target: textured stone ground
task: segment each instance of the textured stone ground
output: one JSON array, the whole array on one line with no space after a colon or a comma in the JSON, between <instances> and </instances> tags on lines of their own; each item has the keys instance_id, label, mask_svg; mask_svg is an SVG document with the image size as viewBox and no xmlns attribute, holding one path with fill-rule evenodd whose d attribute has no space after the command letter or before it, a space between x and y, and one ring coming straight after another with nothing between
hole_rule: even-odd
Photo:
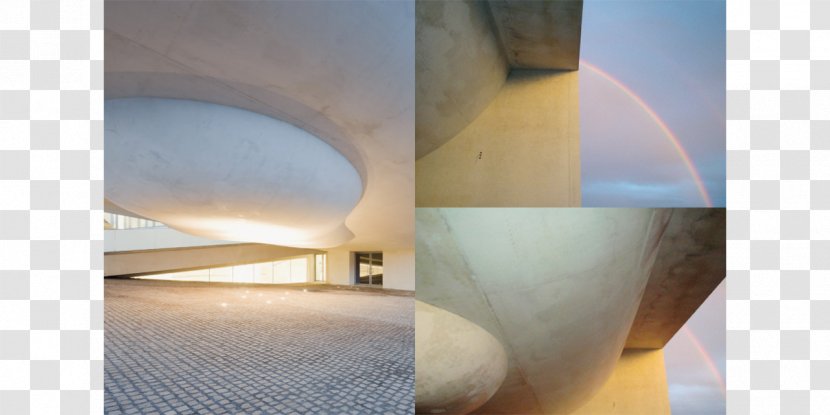
<instances>
[{"instance_id":1,"label":"textured stone ground","mask_svg":"<svg viewBox=\"0 0 830 415\"><path fill-rule=\"evenodd\" d=\"M391 295L372 290L359 291L320 286L263 286L128 280L105 280L105 412L112 414L196 414L313 413L359 414L382 413L406 414L414 412L414 301L411 295Z\"/></svg>"}]
</instances>

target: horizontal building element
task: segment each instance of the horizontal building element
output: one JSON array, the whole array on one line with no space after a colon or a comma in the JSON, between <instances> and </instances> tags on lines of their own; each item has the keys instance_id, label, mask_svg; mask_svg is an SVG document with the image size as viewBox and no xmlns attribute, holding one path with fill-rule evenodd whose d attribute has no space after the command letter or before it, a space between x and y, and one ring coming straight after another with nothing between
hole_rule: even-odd
<instances>
[{"instance_id":1,"label":"horizontal building element","mask_svg":"<svg viewBox=\"0 0 830 415\"><path fill-rule=\"evenodd\" d=\"M293 248L261 244L236 244L232 245L209 246L139 251L105 253L104 260L104 276L138 275L163 272L170 272L194 269L235 265L272 261L284 258L313 254L323 252L314 250Z\"/></svg>"},{"instance_id":2,"label":"horizontal building element","mask_svg":"<svg viewBox=\"0 0 830 415\"><path fill-rule=\"evenodd\" d=\"M486 207L581 206L578 84L578 72L514 70L487 108L451 140L416 162L416 206L423 207L461 206L466 207Z\"/></svg>"},{"instance_id":3,"label":"horizontal building element","mask_svg":"<svg viewBox=\"0 0 830 415\"><path fill-rule=\"evenodd\" d=\"M583 2L574 0L490 0L489 4L498 33L509 62L512 68L533 69L576 70L579 64L582 14Z\"/></svg>"},{"instance_id":4,"label":"horizontal building element","mask_svg":"<svg viewBox=\"0 0 830 415\"><path fill-rule=\"evenodd\" d=\"M724 209L676 209L663 238L657 258L626 344L626 348L662 348L677 332L723 280L726 274L725 224L726 216Z\"/></svg>"}]
</instances>

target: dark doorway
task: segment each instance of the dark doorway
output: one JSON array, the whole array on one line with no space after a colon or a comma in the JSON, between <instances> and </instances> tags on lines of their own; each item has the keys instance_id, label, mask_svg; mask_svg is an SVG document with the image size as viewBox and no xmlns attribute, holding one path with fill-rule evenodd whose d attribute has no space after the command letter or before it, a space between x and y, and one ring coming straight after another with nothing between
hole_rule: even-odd
<instances>
[{"instance_id":1,"label":"dark doorway","mask_svg":"<svg viewBox=\"0 0 830 415\"><path fill-rule=\"evenodd\" d=\"M355 252L356 260L356 270L355 274L357 279L356 283L362 285L382 286L383 282L383 256L382 252Z\"/></svg>"}]
</instances>

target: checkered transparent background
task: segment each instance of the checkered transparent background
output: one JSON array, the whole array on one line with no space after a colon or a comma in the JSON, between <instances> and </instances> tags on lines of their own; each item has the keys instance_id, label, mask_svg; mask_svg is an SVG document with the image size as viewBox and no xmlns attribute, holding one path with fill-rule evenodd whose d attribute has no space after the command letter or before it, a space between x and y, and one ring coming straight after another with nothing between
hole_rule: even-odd
<instances>
[{"instance_id":1,"label":"checkered transparent background","mask_svg":"<svg viewBox=\"0 0 830 415\"><path fill-rule=\"evenodd\" d=\"M727 0L727 140L728 160L727 399L728 414L830 414L830 0ZM103 411L102 259L103 29L102 0L1 0L0 5L0 413L84 414Z\"/></svg>"},{"instance_id":2,"label":"checkered transparent background","mask_svg":"<svg viewBox=\"0 0 830 415\"><path fill-rule=\"evenodd\" d=\"M0 5L0 414L76 414L101 413L103 409L103 180L103 0L1 0Z\"/></svg>"},{"instance_id":3,"label":"checkered transparent background","mask_svg":"<svg viewBox=\"0 0 830 415\"><path fill-rule=\"evenodd\" d=\"M729 414L830 414L830 0L729 0L727 6L727 137L728 163L727 405Z\"/></svg>"}]
</instances>

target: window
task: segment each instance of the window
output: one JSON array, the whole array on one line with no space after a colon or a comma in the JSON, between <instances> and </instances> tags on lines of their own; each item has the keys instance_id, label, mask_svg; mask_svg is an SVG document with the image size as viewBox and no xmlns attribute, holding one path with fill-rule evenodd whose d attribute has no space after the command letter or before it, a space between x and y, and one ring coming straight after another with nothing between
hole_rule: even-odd
<instances>
[{"instance_id":1,"label":"window","mask_svg":"<svg viewBox=\"0 0 830 415\"><path fill-rule=\"evenodd\" d=\"M326 254L319 254L315 256L315 281L320 282L326 282Z\"/></svg>"},{"instance_id":2,"label":"window","mask_svg":"<svg viewBox=\"0 0 830 415\"><path fill-rule=\"evenodd\" d=\"M382 286L383 280L383 256L382 252L360 252L355 253L356 273L357 284L377 286Z\"/></svg>"},{"instance_id":3,"label":"window","mask_svg":"<svg viewBox=\"0 0 830 415\"><path fill-rule=\"evenodd\" d=\"M104 213L105 227L107 229L133 229L153 227L162 227L166 225L155 221L144 219L109 213Z\"/></svg>"}]
</instances>

